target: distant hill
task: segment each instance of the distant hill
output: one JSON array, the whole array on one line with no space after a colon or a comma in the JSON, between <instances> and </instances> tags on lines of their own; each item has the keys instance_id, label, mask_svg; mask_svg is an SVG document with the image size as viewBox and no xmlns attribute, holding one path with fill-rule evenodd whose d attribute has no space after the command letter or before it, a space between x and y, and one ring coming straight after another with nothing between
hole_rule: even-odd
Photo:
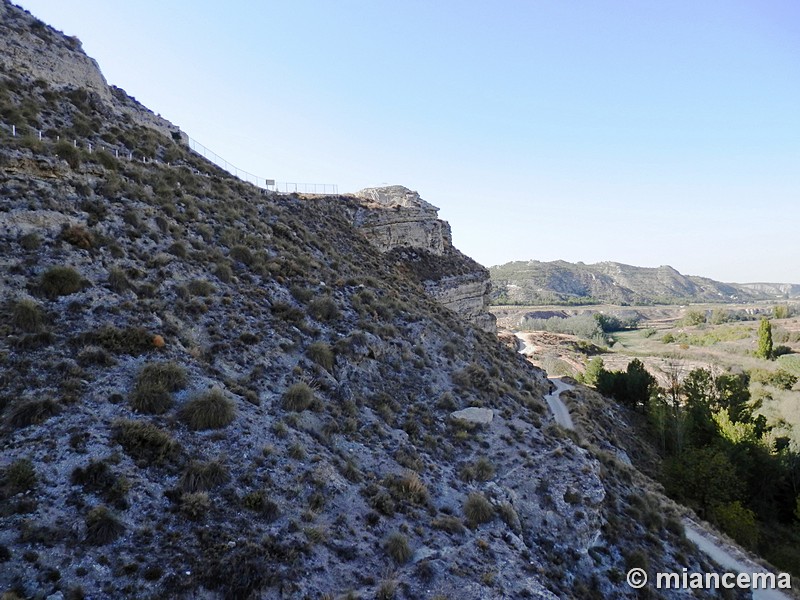
<instances>
[{"instance_id":1,"label":"distant hill","mask_svg":"<svg viewBox=\"0 0 800 600\"><path fill-rule=\"evenodd\" d=\"M633 266L614 262L603 262L595 264L571 263L564 261L543 262L532 260L507 263L489 268L493 284L492 301L496 304L581 304L602 303L625 304L664 304L680 302L739 302L795 298L800 297L800 285L767 283L736 284L719 282L705 277L684 275L668 265L653 268Z\"/></svg>"}]
</instances>

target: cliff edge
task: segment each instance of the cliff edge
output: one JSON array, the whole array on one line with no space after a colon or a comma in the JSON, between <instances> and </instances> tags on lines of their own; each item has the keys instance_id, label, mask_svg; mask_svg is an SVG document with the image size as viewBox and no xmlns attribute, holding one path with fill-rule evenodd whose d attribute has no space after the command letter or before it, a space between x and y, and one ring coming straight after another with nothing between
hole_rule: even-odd
<instances>
[{"instance_id":1,"label":"cliff edge","mask_svg":"<svg viewBox=\"0 0 800 600\"><path fill-rule=\"evenodd\" d=\"M354 224L374 246L387 255L414 279L421 283L429 295L473 324L492 333L496 332L496 319L488 310L491 287L489 271L453 246L450 227L447 222L438 218L438 208L421 198L418 193L402 186L391 186L364 189L354 194L361 204L353 216Z\"/></svg>"}]
</instances>

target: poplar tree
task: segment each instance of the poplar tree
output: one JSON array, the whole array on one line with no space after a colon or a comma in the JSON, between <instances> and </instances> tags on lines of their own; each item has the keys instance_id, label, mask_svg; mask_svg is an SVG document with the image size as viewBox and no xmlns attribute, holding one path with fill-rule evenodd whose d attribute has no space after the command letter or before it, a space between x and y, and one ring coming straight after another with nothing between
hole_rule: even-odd
<instances>
[{"instance_id":1,"label":"poplar tree","mask_svg":"<svg viewBox=\"0 0 800 600\"><path fill-rule=\"evenodd\" d=\"M770 320L762 317L758 332L758 347L756 353L758 357L768 360L772 358L773 351L772 330Z\"/></svg>"}]
</instances>

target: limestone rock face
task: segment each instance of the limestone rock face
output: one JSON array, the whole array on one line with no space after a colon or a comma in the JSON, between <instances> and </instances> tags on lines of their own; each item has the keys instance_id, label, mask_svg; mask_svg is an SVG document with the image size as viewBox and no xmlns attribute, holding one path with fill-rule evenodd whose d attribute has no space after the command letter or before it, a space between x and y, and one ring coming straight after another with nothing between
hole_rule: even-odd
<instances>
[{"instance_id":1,"label":"limestone rock face","mask_svg":"<svg viewBox=\"0 0 800 600\"><path fill-rule=\"evenodd\" d=\"M427 293L448 308L461 315L481 328L488 331L496 331L496 321L494 316L487 311L487 301L491 287L491 282L480 272L476 272L446 277L440 280L426 282L425 286Z\"/></svg>"},{"instance_id":2,"label":"limestone rock face","mask_svg":"<svg viewBox=\"0 0 800 600\"><path fill-rule=\"evenodd\" d=\"M449 224L438 219L438 208L423 200L418 193L401 186L388 186L379 188L366 188L354 194L368 209L357 213L356 225L360 228L374 245L384 252L400 247L409 247L425 250L433 254L441 255L452 245Z\"/></svg>"},{"instance_id":3,"label":"limestone rock face","mask_svg":"<svg viewBox=\"0 0 800 600\"><path fill-rule=\"evenodd\" d=\"M119 88L109 86L96 61L84 53L79 39L66 37L45 25L26 12L3 1L0 7L0 69L6 73L23 72L36 80L44 80L52 89L82 89L94 96L95 103L102 105L115 116L129 118L141 125L149 127L169 136L181 131L177 127L146 108Z\"/></svg>"},{"instance_id":4,"label":"limestone rock face","mask_svg":"<svg viewBox=\"0 0 800 600\"><path fill-rule=\"evenodd\" d=\"M421 198L418 193L402 186L393 186L363 189L355 194L361 206L353 215L354 225L360 229L371 243L384 253L393 253L398 261L411 268L411 272L421 283L429 295L470 322L487 331L496 332L496 319L488 310L491 283L486 269L453 247L449 223L438 218L438 208Z\"/></svg>"}]
</instances>

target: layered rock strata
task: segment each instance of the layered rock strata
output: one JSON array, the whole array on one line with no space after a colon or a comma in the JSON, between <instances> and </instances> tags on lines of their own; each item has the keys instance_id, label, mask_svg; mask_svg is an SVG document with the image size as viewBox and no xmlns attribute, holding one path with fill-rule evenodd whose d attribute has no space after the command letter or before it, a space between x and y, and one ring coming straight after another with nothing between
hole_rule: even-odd
<instances>
[{"instance_id":1,"label":"layered rock strata","mask_svg":"<svg viewBox=\"0 0 800 600\"><path fill-rule=\"evenodd\" d=\"M491 285L488 270L453 247L449 223L438 218L439 209L421 198L417 192L396 185L361 190L354 195L360 201L360 207L353 216L353 222L374 246L384 253L393 253L399 262L406 264L431 297L483 330L496 332L496 319L488 310Z\"/></svg>"}]
</instances>

